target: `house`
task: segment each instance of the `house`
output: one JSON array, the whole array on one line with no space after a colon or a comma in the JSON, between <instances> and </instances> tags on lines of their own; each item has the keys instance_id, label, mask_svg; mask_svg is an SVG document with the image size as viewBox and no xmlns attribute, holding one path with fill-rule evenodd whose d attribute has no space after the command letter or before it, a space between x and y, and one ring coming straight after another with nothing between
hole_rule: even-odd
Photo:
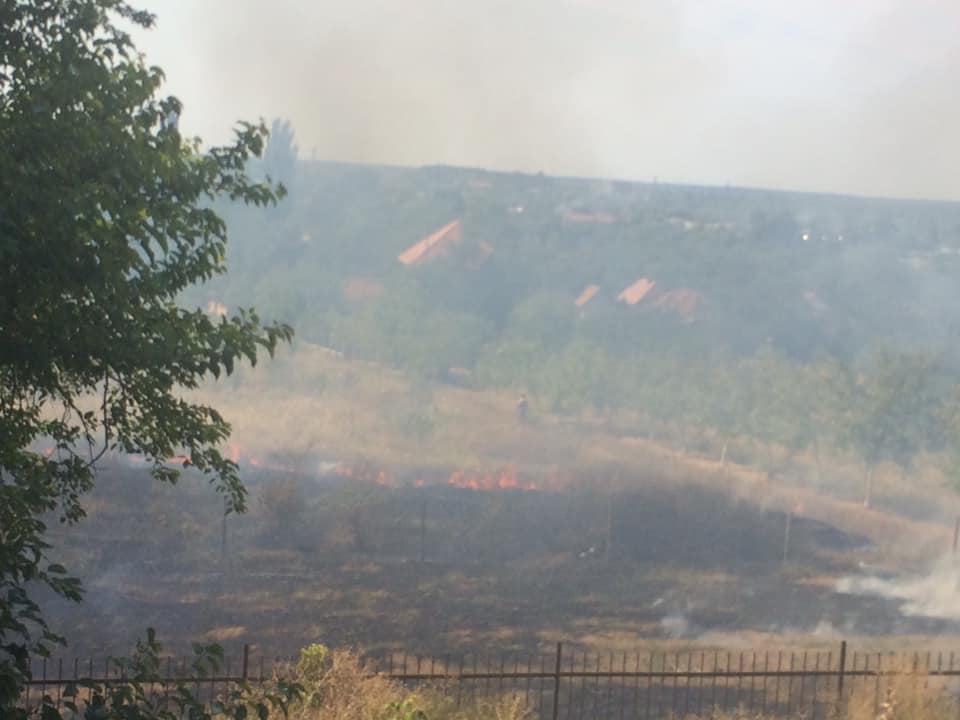
<instances>
[{"instance_id":1,"label":"house","mask_svg":"<svg viewBox=\"0 0 960 720\"><path fill-rule=\"evenodd\" d=\"M574 302L577 308L582 308L594 298L600 289L600 285L588 284Z\"/></svg>"},{"instance_id":2,"label":"house","mask_svg":"<svg viewBox=\"0 0 960 720\"><path fill-rule=\"evenodd\" d=\"M398 256L398 260L405 265L418 265L432 258L446 254L452 246L459 243L462 238L461 220L455 220L440 229L417 242Z\"/></svg>"},{"instance_id":3,"label":"house","mask_svg":"<svg viewBox=\"0 0 960 720\"><path fill-rule=\"evenodd\" d=\"M651 307L671 312L679 316L687 322L694 322L704 301L702 294L689 288L679 288L664 290L658 287L656 282L646 278L640 278L621 292L618 296L618 301L634 306L644 302L646 307Z\"/></svg>"},{"instance_id":4,"label":"house","mask_svg":"<svg viewBox=\"0 0 960 720\"><path fill-rule=\"evenodd\" d=\"M623 290L617 297L618 301L623 302L629 305L635 305L642 301L656 286L655 282L646 278L642 277Z\"/></svg>"},{"instance_id":5,"label":"house","mask_svg":"<svg viewBox=\"0 0 960 720\"><path fill-rule=\"evenodd\" d=\"M342 293L344 300L350 303L360 303L378 299L384 294L385 290L383 283L376 279L372 278L356 276L352 276L345 279L342 284Z\"/></svg>"},{"instance_id":6,"label":"house","mask_svg":"<svg viewBox=\"0 0 960 720\"><path fill-rule=\"evenodd\" d=\"M662 293L652 299L654 307L674 312L687 322L692 322L696 319L698 311L703 303L703 296L695 290L688 288L677 288Z\"/></svg>"},{"instance_id":7,"label":"house","mask_svg":"<svg viewBox=\"0 0 960 720\"><path fill-rule=\"evenodd\" d=\"M612 224L616 222L616 218L612 215L607 213L592 213L569 212L562 213L562 220L567 223L581 223L604 224Z\"/></svg>"}]
</instances>

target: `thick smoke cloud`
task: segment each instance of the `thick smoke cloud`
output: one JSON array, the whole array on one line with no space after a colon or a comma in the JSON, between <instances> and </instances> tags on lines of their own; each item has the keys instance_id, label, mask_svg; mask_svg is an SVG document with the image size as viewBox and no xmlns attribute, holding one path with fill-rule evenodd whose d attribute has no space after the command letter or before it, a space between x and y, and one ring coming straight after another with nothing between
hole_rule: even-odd
<instances>
[{"instance_id":1,"label":"thick smoke cloud","mask_svg":"<svg viewBox=\"0 0 960 720\"><path fill-rule=\"evenodd\" d=\"M960 115L960 102L951 82L960 63L953 39L960 23L960 6L928 0L813 0L805 4L735 0L673 0L648 4L618 0L485 0L481 2L364 0L360 2L283 0L153 0L145 3L160 16L159 28L142 39L150 58L169 69L170 88L187 101L187 128L217 140L237 117L290 117L305 154L330 159L407 164L446 163L552 173L747 185L892 195L960 198L949 158L960 156L960 137L950 131Z\"/></svg>"}]
</instances>

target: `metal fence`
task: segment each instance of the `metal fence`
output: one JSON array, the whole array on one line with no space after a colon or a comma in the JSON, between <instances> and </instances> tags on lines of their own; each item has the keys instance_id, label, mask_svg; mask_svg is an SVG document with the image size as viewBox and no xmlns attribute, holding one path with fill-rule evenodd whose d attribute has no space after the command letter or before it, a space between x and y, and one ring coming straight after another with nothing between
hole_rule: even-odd
<instances>
[{"instance_id":1,"label":"metal fence","mask_svg":"<svg viewBox=\"0 0 960 720\"><path fill-rule=\"evenodd\" d=\"M772 651L596 652L577 650L558 643L555 652L547 654L449 657L394 655L369 660L369 671L411 687L430 688L458 708L480 705L510 696L530 709L533 717L549 720L710 717L720 712L737 712L772 718L829 719L852 702L878 709L892 687L939 693L953 716L960 718L960 654L937 652L902 654L849 652L845 641L832 651ZM211 700L239 682L263 686L282 662L251 657L249 645L238 660L225 659L221 675L199 678L190 676L187 661L170 659L152 689L158 693L168 693L182 683L202 699ZM65 686L88 680L105 684L125 682L109 661L46 661L38 665L23 702L35 708L44 694L61 703Z\"/></svg>"}]
</instances>

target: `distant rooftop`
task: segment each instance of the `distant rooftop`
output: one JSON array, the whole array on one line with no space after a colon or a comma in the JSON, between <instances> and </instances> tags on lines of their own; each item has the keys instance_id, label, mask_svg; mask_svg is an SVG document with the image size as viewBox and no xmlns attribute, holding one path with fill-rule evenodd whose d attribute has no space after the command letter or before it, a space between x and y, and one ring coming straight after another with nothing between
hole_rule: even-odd
<instances>
[{"instance_id":1,"label":"distant rooftop","mask_svg":"<svg viewBox=\"0 0 960 720\"><path fill-rule=\"evenodd\" d=\"M440 229L417 242L398 256L398 260L405 265L417 265L429 259L445 254L451 246L459 242L462 237L461 220L455 220Z\"/></svg>"},{"instance_id":2,"label":"distant rooftop","mask_svg":"<svg viewBox=\"0 0 960 720\"><path fill-rule=\"evenodd\" d=\"M591 213L566 212L561 216L565 222L576 223L588 223L611 224L615 223L616 219L613 215L605 213Z\"/></svg>"},{"instance_id":3,"label":"distant rooftop","mask_svg":"<svg viewBox=\"0 0 960 720\"><path fill-rule=\"evenodd\" d=\"M630 305L635 305L645 298L656 286L656 282L642 277L626 288L619 294L617 299Z\"/></svg>"},{"instance_id":4,"label":"distant rooftop","mask_svg":"<svg viewBox=\"0 0 960 720\"><path fill-rule=\"evenodd\" d=\"M591 284L586 286L578 297L575 302L576 307L583 307L594 298L600 289L599 285Z\"/></svg>"}]
</instances>

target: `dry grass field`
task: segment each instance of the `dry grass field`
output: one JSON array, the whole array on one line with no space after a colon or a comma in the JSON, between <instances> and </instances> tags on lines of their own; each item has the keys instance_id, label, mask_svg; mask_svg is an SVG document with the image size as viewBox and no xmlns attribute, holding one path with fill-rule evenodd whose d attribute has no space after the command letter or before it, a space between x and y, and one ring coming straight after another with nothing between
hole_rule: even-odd
<instances>
[{"instance_id":1,"label":"dry grass field","mask_svg":"<svg viewBox=\"0 0 960 720\"><path fill-rule=\"evenodd\" d=\"M548 647L559 639L588 648L832 648L843 637L859 648L957 648L957 628L948 620L903 617L892 599L836 593L836 581L873 566L889 573L921 571L949 546L957 503L930 464L906 479L886 468L879 473L873 510L859 503L860 469L843 457L828 458L817 473L811 458L780 455L773 477L752 462L765 455L743 438L731 444L722 466L719 445L707 432L691 432L686 452L667 444L668 430L641 416L563 418L534 405L524 424L515 415L516 392L494 392L412 382L398 372L333 356L320 348L302 346L263 367L241 373L199 393L234 423L234 451L251 490L250 513L228 520L227 547L223 555L219 504L202 479L186 475L176 489L150 483L141 468L118 464L105 470L89 505L90 518L62 538L62 554L88 583L88 601L79 607L53 603L55 620L72 628L73 650L82 654L123 650L136 630L151 624L173 648L186 648L189 640L206 639L288 655L312 640L376 652L402 648L413 652L524 651ZM449 482L506 470L522 489L469 490ZM793 512L788 560L782 559L786 519ZM365 479L344 477L343 468L363 468Z\"/></svg>"},{"instance_id":2,"label":"dry grass field","mask_svg":"<svg viewBox=\"0 0 960 720\"><path fill-rule=\"evenodd\" d=\"M366 462L413 481L417 473L446 472L459 468L489 469L511 467L553 489L584 481L585 468L592 486L625 485L640 481L720 489L766 510L792 511L871 538L876 544L910 555L949 545L953 518L960 514L960 498L948 488L934 462L920 462L908 476L893 468L880 467L876 474L873 510L862 508L861 469L849 458L837 455L822 462L819 473L809 455L789 457L779 449L779 471L772 480L765 466L765 452L743 437L729 444L728 459L720 465L721 443L707 431L688 430L688 447L681 451L662 438L671 436L670 428L635 413L621 413L611 418L554 416L534 404L529 422L518 422L514 406L519 391L482 391L412 381L402 373L371 363L347 360L317 346L301 345L270 363L207 388L198 395L218 407L234 425L234 442L244 459L272 457L275 467L293 463L293 458L353 463Z\"/></svg>"}]
</instances>

